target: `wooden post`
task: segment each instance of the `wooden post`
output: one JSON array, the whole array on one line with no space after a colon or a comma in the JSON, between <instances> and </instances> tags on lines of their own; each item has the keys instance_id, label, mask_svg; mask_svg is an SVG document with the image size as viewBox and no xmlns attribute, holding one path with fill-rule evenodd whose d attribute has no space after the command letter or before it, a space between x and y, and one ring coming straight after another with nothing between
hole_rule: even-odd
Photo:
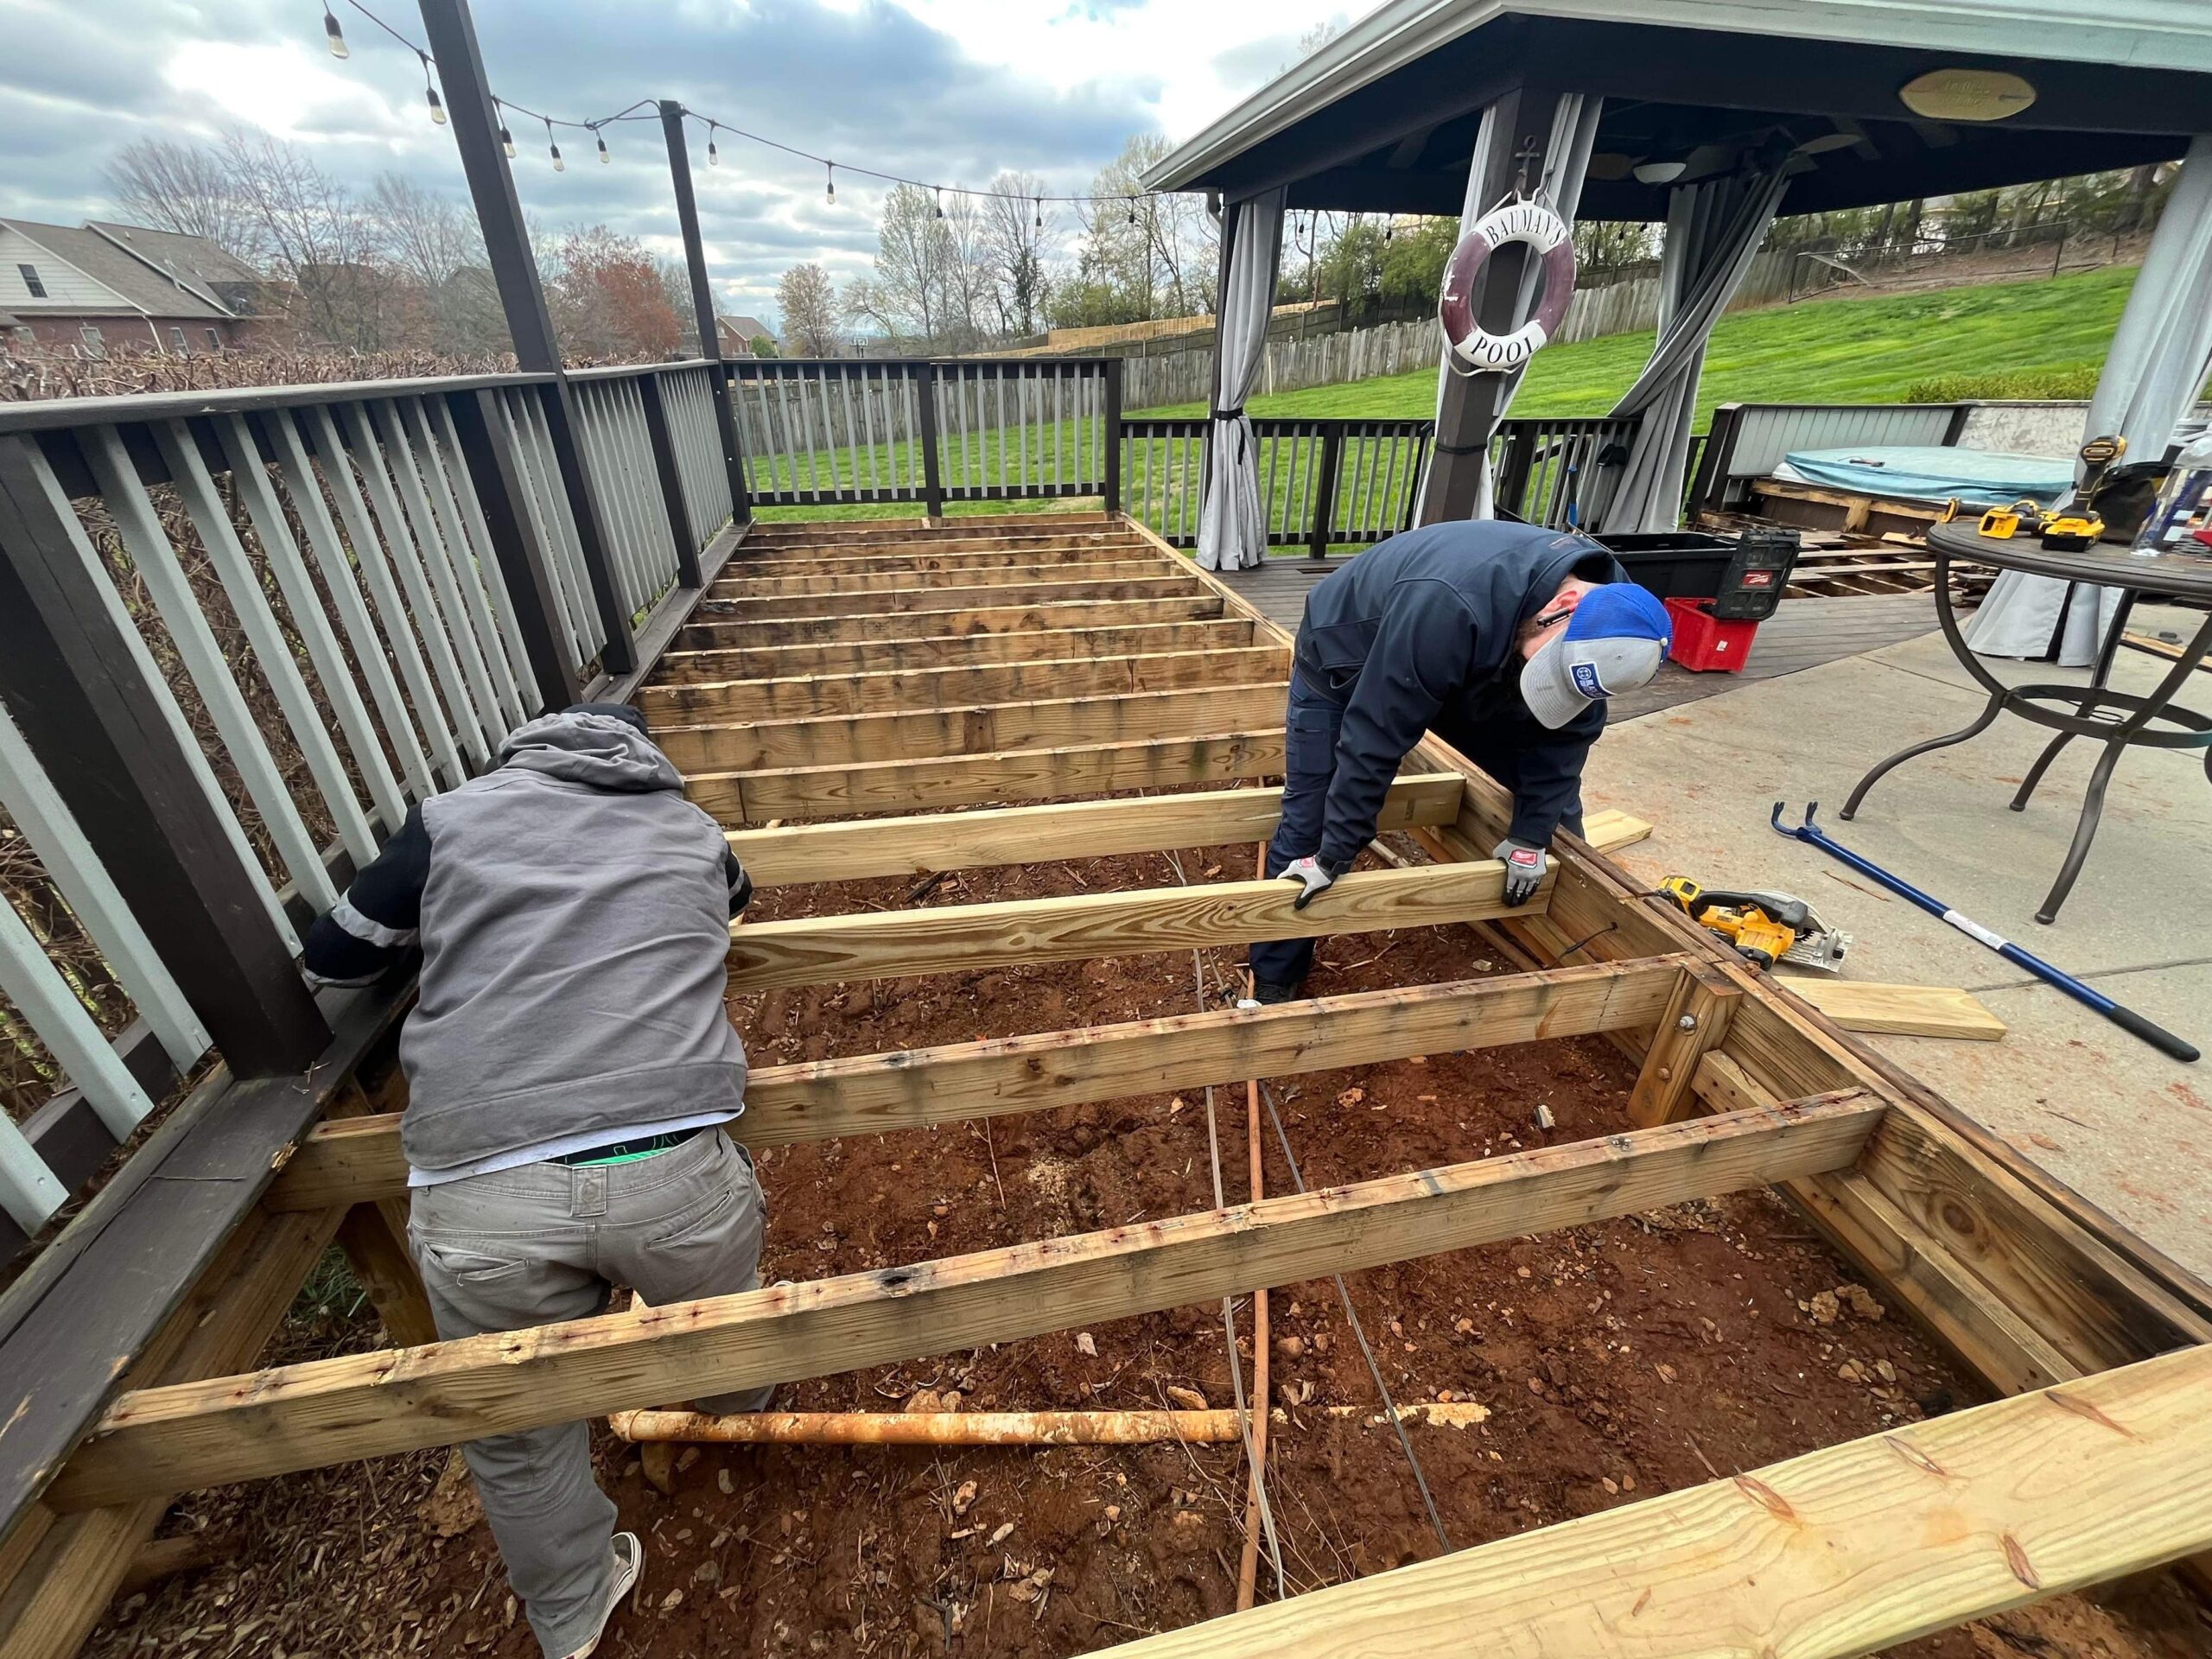
<instances>
[{"instance_id":1,"label":"wooden post","mask_svg":"<svg viewBox=\"0 0 2212 1659\"><path fill-rule=\"evenodd\" d=\"M1313 503L1313 523L1309 535L1308 553L1313 560L1326 560L1331 540L1332 522L1334 516L1338 477L1341 459L1342 427L1337 423L1324 423L1320 429L1319 474Z\"/></svg>"},{"instance_id":2,"label":"wooden post","mask_svg":"<svg viewBox=\"0 0 2212 1659\"><path fill-rule=\"evenodd\" d=\"M734 522L741 525L750 521L751 511L740 442L732 409L730 373L721 353L718 326L704 257L681 104L664 99L658 101L694 307L700 355L710 364L716 429L722 448L731 493Z\"/></svg>"},{"instance_id":3,"label":"wooden post","mask_svg":"<svg viewBox=\"0 0 2212 1659\"><path fill-rule=\"evenodd\" d=\"M145 672L146 658L68 501L29 436L0 436L0 696L56 790L234 1074L249 1078L302 1072L327 1046L331 1033L266 911L257 874L244 863L215 804L204 791Z\"/></svg>"},{"instance_id":4,"label":"wooden post","mask_svg":"<svg viewBox=\"0 0 2212 1659\"><path fill-rule=\"evenodd\" d=\"M609 674L625 674L638 665L628 615L613 582L607 523L583 459L576 432L576 415L513 181L504 156L481 57L466 0L419 0L423 20L518 365L524 372L552 375L543 400L549 436L569 502L605 636L601 664Z\"/></svg>"},{"instance_id":5,"label":"wooden post","mask_svg":"<svg viewBox=\"0 0 2212 1659\"><path fill-rule=\"evenodd\" d=\"M702 543L698 528L693 524L683 491L667 417L660 377L649 372L639 378L642 406L658 481L677 552L678 587L695 589L703 585L698 555Z\"/></svg>"},{"instance_id":6,"label":"wooden post","mask_svg":"<svg viewBox=\"0 0 2212 1659\"><path fill-rule=\"evenodd\" d=\"M1103 509L1109 515L1119 513L1122 507L1123 360L1117 357L1106 359L1103 430Z\"/></svg>"},{"instance_id":7,"label":"wooden post","mask_svg":"<svg viewBox=\"0 0 2212 1659\"><path fill-rule=\"evenodd\" d=\"M495 391L482 389L448 394L447 402L473 487L481 505L498 565L516 611L534 679L548 709L558 710L582 699L580 669L564 630L545 549L540 544L524 505L524 488L510 448L500 438Z\"/></svg>"},{"instance_id":8,"label":"wooden post","mask_svg":"<svg viewBox=\"0 0 2212 1659\"><path fill-rule=\"evenodd\" d=\"M925 359L915 365L919 423L918 438L923 452L925 501L925 514L933 521L944 516L944 499L940 449L938 417L936 397L937 382L936 365Z\"/></svg>"},{"instance_id":9,"label":"wooden post","mask_svg":"<svg viewBox=\"0 0 2212 1659\"><path fill-rule=\"evenodd\" d=\"M404 1196L367 1199L352 1205L338 1229L337 1240L395 1345L404 1348L437 1341L435 1319L408 1241L408 1199ZM327 1122L375 1116L378 1111L358 1083L349 1081L340 1088L326 1113ZM404 1088L397 1103L387 1103L394 1111L404 1105Z\"/></svg>"},{"instance_id":10,"label":"wooden post","mask_svg":"<svg viewBox=\"0 0 2212 1659\"><path fill-rule=\"evenodd\" d=\"M1694 1083L1700 1058L1720 1043L1742 992L1737 984L1710 965L1693 961L1684 965L1674 994L1657 1026L1630 1097L1629 1114L1637 1128L1650 1128L1678 1121L1695 1112Z\"/></svg>"},{"instance_id":11,"label":"wooden post","mask_svg":"<svg viewBox=\"0 0 2212 1659\"><path fill-rule=\"evenodd\" d=\"M1440 410L1431 471L1420 513L1423 524L1471 518L1476 512L1490 435L1503 410L1515 377L1501 374L1448 375ZM1516 86L1490 105L1500 131L1499 142L1491 147L1482 175L1468 183L1471 199L1486 207L1504 197L1521 178L1524 163L1531 183L1541 175L1559 93ZM1501 335L1513 332L1528 250L1518 244L1499 248L1478 276L1475 314L1483 328Z\"/></svg>"}]
</instances>

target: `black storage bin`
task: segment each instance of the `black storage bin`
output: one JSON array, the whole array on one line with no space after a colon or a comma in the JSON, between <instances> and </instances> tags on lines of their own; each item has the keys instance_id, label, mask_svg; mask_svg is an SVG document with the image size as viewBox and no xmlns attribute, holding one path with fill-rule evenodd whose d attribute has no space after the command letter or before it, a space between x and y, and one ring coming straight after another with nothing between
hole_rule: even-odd
<instances>
[{"instance_id":1,"label":"black storage bin","mask_svg":"<svg viewBox=\"0 0 2212 1659\"><path fill-rule=\"evenodd\" d=\"M1713 599L1712 614L1722 620L1763 620L1772 615L1788 583L1800 543L1795 529L1756 526L1735 538L1698 531L1620 533L1595 538L1613 553L1631 579L1661 599Z\"/></svg>"}]
</instances>

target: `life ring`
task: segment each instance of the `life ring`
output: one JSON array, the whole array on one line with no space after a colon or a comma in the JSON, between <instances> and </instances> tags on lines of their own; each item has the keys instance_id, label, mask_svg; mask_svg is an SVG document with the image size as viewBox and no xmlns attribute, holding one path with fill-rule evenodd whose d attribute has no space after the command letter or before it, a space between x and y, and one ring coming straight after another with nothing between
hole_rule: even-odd
<instances>
[{"instance_id":1,"label":"life ring","mask_svg":"<svg viewBox=\"0 0 2212 1659\"><path fill-rule=\"evenodd\" d=\"M1573 289L1576 270L1571 228L1554 211L1535 200L1516 200L1486 213L1459 240L1446 267L1439 308L1440 321L1450 353L1471 371L1509 372L1521 368L1554 337L1564 319ZM1479 273L1498 247L1517 243L1528 246L1540 261L1543 275L1540 302L1534 315L1513 334L1502 337L1485 332L1474 319L1471 299Z\"/></svg>"}]
</instances>

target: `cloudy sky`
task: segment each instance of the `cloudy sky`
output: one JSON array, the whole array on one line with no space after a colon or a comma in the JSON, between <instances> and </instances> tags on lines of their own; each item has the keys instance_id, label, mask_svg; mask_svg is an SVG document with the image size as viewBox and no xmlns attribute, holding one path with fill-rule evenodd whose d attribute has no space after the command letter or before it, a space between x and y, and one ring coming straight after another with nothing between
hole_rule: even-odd
<instances>
[{"instance_id":1,"label":"cloudy sky","mask_svg":"<svg viewBox=\"0 0 2212 1659\"><path fill-rule=\"evenodd\" d=\"M1134 132L1188 137L1297 56L1300 35L1363 8L1344 0L474 0L478 29L494 92L559 117L597 118L643 98L675 97L690 108L817 153L925 180L981 186L1004 168L1036 172L1053 190L1077 193ZM325 50L320 0L0 0L0 215L69 223L108 211L101 169L116 150L141 135L206 138L236 123L261 127L308 148L322 167L357 186L389 169L461 198L465 193L450 130L429 123L418 61L344 0L334 0L353 55L341 63ZM790 264L819 259L841 280L863 270L874 249L878 187L840 175L835 207L824 202L821 168L725 135L713 170L693 138L708 257L727 309L773 319L772 287ZM517 179L526 212L550 228L600 221L679 254L658 124L630 123L607 130L613 163L599 167L588 133L560 134L567 172L551 172L544 130L516 118ZM365 0L371 10L411 39L423 38L416 0Z\"/></svg>"}]
</instances>

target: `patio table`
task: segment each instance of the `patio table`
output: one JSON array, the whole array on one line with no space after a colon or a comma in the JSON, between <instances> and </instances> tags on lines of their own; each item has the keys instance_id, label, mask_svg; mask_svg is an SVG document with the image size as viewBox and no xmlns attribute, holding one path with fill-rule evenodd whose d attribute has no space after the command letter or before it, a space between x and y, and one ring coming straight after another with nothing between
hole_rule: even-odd
<instances>
[{"instance_id":1,"label":"patio table","mask_svg":"<svg viewBox=\"0 0 2212 1659\"><path fill-rule=\"evenodd\" d=\"M2050 764L2075 736L2099 741L2104 747L2091 775L2071 845L2036 920L2051 924L2071 890L2094 840L2110 778L2123 751L2131 745L2204 751L2208 779L2212 779L2212 718L2174 701L2212 646L2212 615L2208 615L2159 683L2147 696L2113 690L2108 680L2131 612L2141 595L2212 606L2212 559L2171 554L2142 556L2104 544L2075 551L2046 550L2033 535L2005 539L1984 537L1972 522L1933 524L1926 538L1936 566L1934 581L1939 624L1958 661L1989 694L1987 703L1974 721L1957 732L1908 747L1877 764L1856 785L1840 814L1848 821L1874 783L1906 760L1963 742L1982 733L2006 711L2057 733L2031 766L2010 805L2023 811ZM1950 566L1955 559L2120 590L2118 609L2087 684L2033 683L2009 686L1996 677L1965 643L1951 598Z\"/></svg>"}]
</instances>

